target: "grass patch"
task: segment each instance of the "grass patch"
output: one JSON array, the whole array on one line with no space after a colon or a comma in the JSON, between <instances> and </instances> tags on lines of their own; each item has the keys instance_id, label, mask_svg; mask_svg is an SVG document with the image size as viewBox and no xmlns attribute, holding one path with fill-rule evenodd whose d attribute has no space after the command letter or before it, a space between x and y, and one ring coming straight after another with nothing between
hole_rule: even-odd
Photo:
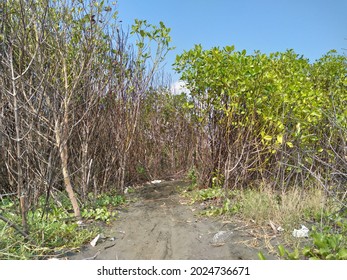
<instances>
[{"instance_id":1,"label":"grass patch","mask_svg":"<svg viewBox=\"0 0 347 280\"><path fill-rule=\"evenodd\" d=\"M250 189L238 193L235 200L240 206L239 214L245 219L254 221L256 224L263 225L269 222L270 220L275 224L282 227L286 230L291 230L300 225L303 221L312 220L323 211L331 211L332 206L323 192L319 189L314 188L306 190L301 190L297 188L290 189L285 192L281 192L275 191L268 187L262 187L259 189Z\"/></svg>"},{"instance_id":2,"label":"grass patch","mask_svg":"<svg viewBox=\"0 0 347 280\"><path fill-rule=\"evenodd\" d=\"M341 212L339 206L320 189L312 187L304 190L297 188L289 189L285 192L276 191L269 187L265 186L240 190L226 191L220 187L214 186L213 188L201 189L196 188L191 192L184 193L190 198L191 203L199 203L205 205L205 208L199 213L203 215L233 215L242 220L247 221L252 221L255 226L264 229L268 229L270 235L275 234L269 225L271 223L275 230L280 226L284 231L280 233L276 233L281 243L277 248L279 257L286 259L347 259L347 210ZM293 229L300 229L302 224L310 229L310 233L309 238L296 238L292 236Z\"/></svg>"},{"instance_id":3,"label":"grass patch","mask_svg":"<svg viewBox=\"0 0 347 280\"><path fill-rule=\"evenodd\" d=\"M36 209L28 212L27 218L30 231L30 240L26 239L7 223L0 219L0 259L43 259L52 256L57 256L62 255L69 251L77 250L80 246L92 240L100 230L93 222L98 221L108 225L116 216L115 207L125 203L124 197L114 194L103 194L95 198L90 197L90 202L85 204L81 209L82 216L85 223L81 226L76 223L72 213L69 212L70 205L67 199L61 194L57 195L60 207L51 198L47 206L44 198L41 198ZM16 202L9 199L4 199L0 201L1 215L16 225L21 225L20 216L17 210L18 206Z\"/></svg>"}]
</instances>

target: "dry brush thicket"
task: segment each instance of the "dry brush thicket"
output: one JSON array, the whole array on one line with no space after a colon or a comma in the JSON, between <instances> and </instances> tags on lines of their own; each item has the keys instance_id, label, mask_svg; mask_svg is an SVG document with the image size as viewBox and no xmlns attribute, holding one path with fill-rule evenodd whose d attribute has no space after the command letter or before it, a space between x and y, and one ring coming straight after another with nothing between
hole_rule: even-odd
<instances>
[{"instance_id":1,"label":"dry brush thicket","mask_svg":"<svg viewBox=\"0 0 347 280\"><path fill-rule=\"evenodd\" d=\"M53 197L56 190L67 190L77 220L81 218L79 205L85 201L90 192L97 194L112 190L122 192L125 186L153 178L173 176L184 173L190 164L190 152L194 144L193 130L184 110L180 106L185 96L172 96L164 82L157 78L156 74L165 55L170 49L169 29L162 23L158 27L149 24L145 21L137 21L132 30L132 35L138 37L135 43L128 43L129 33L123 32L117 21L117 14L111 14L111 7L91 1L2 1L0 8L0 115L0 189L1 197L17 195L21 203L22 227L27 231L26 213L36 205L40 196Z\"/></svg>"}]
</instances>

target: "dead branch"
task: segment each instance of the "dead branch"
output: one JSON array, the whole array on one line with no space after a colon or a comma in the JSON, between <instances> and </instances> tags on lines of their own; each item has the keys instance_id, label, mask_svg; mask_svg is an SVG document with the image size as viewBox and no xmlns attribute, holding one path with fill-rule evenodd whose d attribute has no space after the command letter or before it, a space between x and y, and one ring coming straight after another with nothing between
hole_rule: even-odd
<instances>
[{"instance_id":1,"label":"dead branch","mask_svg":"<svg viewBox=\"0 0 347 280\"><path fill-rule=\"evenodd\" d=\"M6 218L0 214L0 219L4 221L7 225L13 228L19 233L27 240L28 240L32 241L31 237L26 233L17 225Z\"/></svg>"}]
</instances>

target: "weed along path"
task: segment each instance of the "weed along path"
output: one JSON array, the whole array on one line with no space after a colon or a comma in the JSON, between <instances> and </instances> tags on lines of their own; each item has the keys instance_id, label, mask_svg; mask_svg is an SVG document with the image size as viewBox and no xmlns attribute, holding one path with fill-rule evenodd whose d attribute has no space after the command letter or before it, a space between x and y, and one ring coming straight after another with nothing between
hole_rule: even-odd
<instances>
[{"instance_id":1,"label":"weed along path","mask_svg":"<svg viewBox=\"0 0 347 280\"><path fill-rule=\"evenodd\" d=\"M187 201L179 194L178 190L189 185L185 182L179 181L166 181L158 183L151 183L143 186L132 195L135 201L119 211L119 217L110 227L106 228L98 243L93 247L88 243L79 253L69 256L68 259L94 259L109 260L120 259L132 260L137 259L141 260L150 259L160 260L171 259L177 260L194 259L198 260L209 259L258 259L258 253L260 249L269 260L275 257L265 253L265 250L249 245L256 238L231 221L224 221L220 219L210 218L198 215L200 205L188 205Z\"/></svg>"}]
</instances>

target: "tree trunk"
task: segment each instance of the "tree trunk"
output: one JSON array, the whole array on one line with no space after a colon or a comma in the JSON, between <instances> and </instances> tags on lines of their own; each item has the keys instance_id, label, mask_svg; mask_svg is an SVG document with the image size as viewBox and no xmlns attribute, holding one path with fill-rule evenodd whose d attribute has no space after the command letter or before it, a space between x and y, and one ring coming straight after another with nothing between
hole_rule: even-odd
<instances>
[{"instance_id":1,"label":"tree trunk","mask_svg":"<svg viewBox=\"0 0 347 280\"><path fill-rule=\"evenodd\" d=\"M61 135L61 131L58 125L58 121L56 121L55 126L55 132L56 142L59 148L59 152L61 161L61 167L64 179L64 182L65 188L68 194L70 201L72 205L75 217L79 220L81 220L80 208L79 207L71 182L70 175L68 169L68 152L67 145L66 141L62 142ZM64 120L68 117L64 116Z\"/></svg>"},{"instance_id":2,"label":"tree trunk","mask_svg":"<svg viewBox=\"0 0 347 280\"><path fill-rule=\"evenodd\" d=\"M16 156L17 170L17 174L16 178L17 182L17 192L18 198L20 202L20 213L21 213L23 232L28 233L27 215L26 198L26 192L24 187L24 183L22 165L22 153L20 141L21 141L20 132L20 125L18 99L16 87L16 80L13 63L12 56L12 48L10 51L10 61L12 84L13 109L14 111L15 126Z\"/></svg>"},{"instance_id":3,"label":"tree trunk","mask_svg":"<svg viewBox=\"0 0 347 280\"><path fill-rule=\"evenodd\" d=\"M71 89L69 89L67 67L65 58L63 55L62 60L63 65L64 89L64 94L65 94L61 108L63 110L62 115L62 121L60 124L61 117L57 113L55 119L55 130L56 144L58 145L61 162L61 168L63 175L65 188L68 194L71 203L73 208L74 214L78 221L82 220L81 219L80 209L71 183L70 175L68 169L68 150L69 128L69 109L71 94ZM61 126L59 128L59 123Z\"/></svg>"}]
</instances>

